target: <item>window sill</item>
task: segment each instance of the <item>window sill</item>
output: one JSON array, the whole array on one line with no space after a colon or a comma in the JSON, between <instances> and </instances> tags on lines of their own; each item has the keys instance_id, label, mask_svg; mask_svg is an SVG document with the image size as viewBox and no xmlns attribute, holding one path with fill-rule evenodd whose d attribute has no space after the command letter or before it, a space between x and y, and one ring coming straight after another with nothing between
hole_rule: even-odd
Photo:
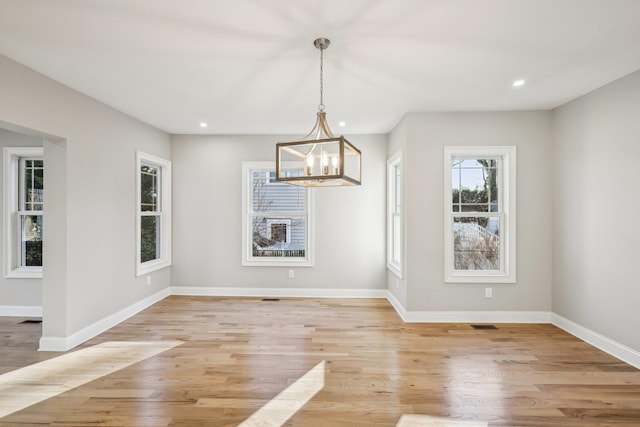
<instances>
[{"instance_id":1,"label":"window sill","mask_svg":"<svg viewBox=\"0 0 640 427\"><path fill-rule=\"evenodd\" d=\"M43 271L42 267L25 267L11 270L5 274L4 278L28 279L41 279L43 276Z\"/></svg>"},{"instance_id":2,"label":"window sill","mask_svg":"<svg viewBox=\"0 0 640 427\"><path fill-rule=\"evenodd\" d=\"M516 283L516 279L515 276L500 274L490 275L492 274L485 274L483 275L478 274L474 275L448 275L445 279L445 283Z\"/></svg>"},{"instance_id":3,"label":"window sill","mask_svg":"<svg viewBox=\"0 0 640 427\"><path fill-rule=\"evenodd\" d=\"M171 260L154 260L142 264L138 264L136 270L136 277L144 275L171 266Z\"/></svg>"},{"instance_id":4,"label":"window sill","mask_svg":"<svg viewBox=\"0 0 640 427\"><path fill-rule=\"evenodd\" d=\"M403 277L402 271L399 265L397 265L393 263L388 263L386 268L400 279L404 278Z\"/></svg>"},{"instance_id":5,"label":"window sill","mask_svg":"<svg viewBox=\"0 0 640 427\"><path fill-rule=\"evenodd\" d=\"M290 260L276 260L278 259L270 260L264 260L258 261L248 260L244 259L242 263L243 266L256 267L313 267L313 262L309 260L294 261Z\"/></svg>"}]
</instances>

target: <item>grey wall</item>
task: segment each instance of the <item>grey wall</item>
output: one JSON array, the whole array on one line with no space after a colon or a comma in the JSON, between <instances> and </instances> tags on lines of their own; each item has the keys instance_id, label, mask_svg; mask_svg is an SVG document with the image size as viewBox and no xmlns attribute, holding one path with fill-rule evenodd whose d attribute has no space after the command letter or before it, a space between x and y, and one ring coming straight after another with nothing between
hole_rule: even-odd
<instances>
[{"instance_id":1,"label":"grey wall","mask_svg":"<svg viewBox=\"0 0 640 427\"><path fill-rule=\"evenodd\" d=\"M640 300L640 286L638 278L638 260L640 236L637 213L640 209L639 187L640 183L640 71L612 83L555 110L553 115L554 135L553 169L554 177L553 206L554 227L553 246L554 261L553 274L553 311L570 320L636 350L640 350L640 318L637 313Z\"/></svg>"},{"instance_id":2,"label":"grey wall","mask_svg":"<svg viewBox=\"0 0 640 427\"><path fill-rule=\"evenodd\" d=\"M634 349L640 348L637 303L640 299L635 267L640 237L634 214L640 206L635 190L640 180L637 164L640 154L640 71L550 112L456 113L408 113L390 135L360 135L350 138L363 152L363 183L362 187L315 189L315 267L296 269L296 279L287 279L287 267L241 267L241 161L273 160L276 141L292 139L286 136L170 136L0 56L0 127L28 129L36 138L17 137L25 144L44 140L47 187L45 222L45 273L42 283L22 279L18 284L0 279L0 305L45 305L45 336L65 337L168 286L357 289L390 289L407 311L551 310L564 317ZM443 278L443 147L449 145L517 145L517 284L445 284ZM135 276L135 150L173 159L173 267L152 273L153 285ZM385 270L386 158L402 149L405 168L405 278L399 281ZM486 300L483 295L485 286L494 287L494 297Z\"/></svg>"},{"instance_id":3,"label":"grey wall","mask_svg":"<svg viewBox=\"0 0 640 427\"><path fill-rule=\"evenodd\" d=\"M408 113L404 119L406 143L405 163L406 227L406 310L418 311L549 311L551 307L551 278L552 258L550 253L552 220L550 200L552 186L551 175L551 112L494 112L488 113ZM443 232L443 146L515 145L517 150L517 284L468 284L444 283ZM493 287L493 299L484 298L484 287ZM389 283L388 288L393 289L395 283Z\"/></svg>"},{"instance_id":4,"label":"grey wall","mask_svg":"<svg viewBox=\"0 0 640 427\"><path fill-rule=\"evenodd\" d=\"M5 57L0 56L0 121L54 136L44 140L47 188L47 203L45 213L43 303L45 337L66 337L170 285L170 268L153 273L153 285L147 286L145 277L135 278L135 151L139 150L166 158L170 158L170 136L33 71Z\"/></svg>"},{"instance_id":5,"label":"grey wall","mask_svg":"<svg viewBox=\"0 0 640 427\"><path fill-rule=\"evenodd\" d=\"M295 279L288 279L288 267L258 267L241 265L241 229L242 161L275 161L275 142L293 140L297 136L251 135L247 136L173 136L172 151L174 177L173 218L173 249L172 286L216 287L360 289L384 289L386 285L385 258L385 178L387 138L381 135L364 135L348 136L349 140L362 151L363 171L362 185L353 187L314 188L315 255L313 267L295 267Z\"/></svg>"},{"instance_id":6,"label":"grey wall","mask_svg":"<svg viewBox=\"0 0 640 427\"><path fill-rule=\"evenodd\" d=\"M22 306L39 307L42 303L42 294L41 279L26 279L4 278L4 275L0 275L0 306ZM0 151L5 147L43 147L43 140L40 138L11 131L0 128ZM0 211L0 242L4 242L4 207ZM0 161L0 188L4 189L4 162ZM0 262L4 262L4 253L0 258Z\"/></svg>"}]
</instances>

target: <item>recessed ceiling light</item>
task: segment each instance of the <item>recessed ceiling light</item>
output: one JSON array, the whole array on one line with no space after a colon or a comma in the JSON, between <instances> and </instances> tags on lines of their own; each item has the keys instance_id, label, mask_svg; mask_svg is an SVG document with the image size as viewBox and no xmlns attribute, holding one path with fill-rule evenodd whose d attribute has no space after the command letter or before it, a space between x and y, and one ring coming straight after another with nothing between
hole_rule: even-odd
<instances>
[{"instance_id":1,"label":"recessed ceiling light","mask_svg":"<svg viewBox=\"0 0 640 427\"><path fill-rule=\"evenodd\" d=\"M200 125L201 128L205 128L209 125L205 122L201 122Z\"/></svg>"},{"instance_id":2,"label":"recessed ceiling light","mask_svg":"<svg viewBox=\"0 0 640 427\"><path fill-rule=\"evenodd\" d=\"M523 79L517 79L519 80L515 80L512 84L513 87L520 87L525 85L526 81Z\"/></svg>"},{"instance_id":3,"label":"recessed ceiling light","mask_svg":"<svg viewBox=\"0 0 640 427\"><path fill-rule=\"evenodd\" d=\"M346 122L344 121L340 121L338 124L339 127L344 127L346 126Z\"/></svg>"}]
</instances>

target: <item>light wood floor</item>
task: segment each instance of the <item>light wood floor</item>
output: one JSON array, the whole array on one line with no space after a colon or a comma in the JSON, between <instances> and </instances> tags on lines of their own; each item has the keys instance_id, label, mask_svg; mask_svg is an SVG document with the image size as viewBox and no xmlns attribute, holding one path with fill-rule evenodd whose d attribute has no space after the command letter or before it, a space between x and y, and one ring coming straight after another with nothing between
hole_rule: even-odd
<instances>
[{"instance_id":1,"label":"light wood floor","mask_svg":"<svg viewBox=\"0 0 640 427\"><path fill-rule=\"evenodd\" d=\"M498 330L476 330L467 324L404 324L387 301L372 299L283 299L275 302L249 298L182 297L172 296L79 347L78 352L107 342L110 347L136 342L181 341L178 345L88 382L0 419L0 426L21 425L87 426L92 425L159 426L233 426L270 425L266 419L246 421L261 408L293 414L283 425L300 426L545 426L640 426L640 372L551 325L496 325ZM0 317L0 374L61 355L36 351L41 325L17 324L21 319ZM61 381L55 373L42 374L42 383ZM0 386L0 400L11 393L11 385ZM323 382L311 391L317 379ZM76 376L86 374L85 367Z\"/></svg>"}]
</instances>

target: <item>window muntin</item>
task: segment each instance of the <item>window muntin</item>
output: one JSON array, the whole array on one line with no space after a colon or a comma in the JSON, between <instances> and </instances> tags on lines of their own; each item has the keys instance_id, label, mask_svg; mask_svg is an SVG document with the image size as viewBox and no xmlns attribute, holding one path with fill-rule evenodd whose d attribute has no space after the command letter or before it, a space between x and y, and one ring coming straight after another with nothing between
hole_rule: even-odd
<instances>
[{"instance_id":1,"label":"window muntin","mask_svg":"<svg viewBox=\"0 0 640 427\"><path fill-rule=\"evenodd\" d=\"M158 157L139 152L137 152L137 231L136 235L137 261L136 275L141 275L171 265L170 229L171 225L170 219L171 211L170 197L171 181L171 163Z\"/></svg>"},{"instance_id":2,"label":"window muntin","mask_svg":"<svg viewBox=\"0 0 640 427\"><path fill-rule=\"evenodd\" d=\"M403 267L403 252L402 203L402 159L401 152L398 152L388 160L387 165L387 268L402 279Z\"/></svg>"},{"instance_id":3,"label":"window muntin","mask_svg":"<svg viewBox=\"0 0 640 427\"><path fill-rule=\"evenodd\" d=\"M243 162L243 185L244 189L243 206L243 265L298 265L303 266L312 264L310 253L310 189L274 181L275 165L271 162Z\"/></svg>"},{"instance_id":4,"label":"window muntin","mask_svg":"<svg viewBox=\"0 0 640 427\"><path fill-rule=\"evenodd\" d=\"M445 244L446 282L515 282L515 147L445 147Z\"/></svg>"},{"instance_id":5,"label":"window muntin","mask_svg":"<svg viewBox=\"0 0 640 427\"><path fill-rule=\"evenodd\" d=\"M6 147L4 151L5 233L5 277L16 278L41 278L43 262L43 228L44 206L44 153L42 147Z\"/></svg>"}]
</instances>

